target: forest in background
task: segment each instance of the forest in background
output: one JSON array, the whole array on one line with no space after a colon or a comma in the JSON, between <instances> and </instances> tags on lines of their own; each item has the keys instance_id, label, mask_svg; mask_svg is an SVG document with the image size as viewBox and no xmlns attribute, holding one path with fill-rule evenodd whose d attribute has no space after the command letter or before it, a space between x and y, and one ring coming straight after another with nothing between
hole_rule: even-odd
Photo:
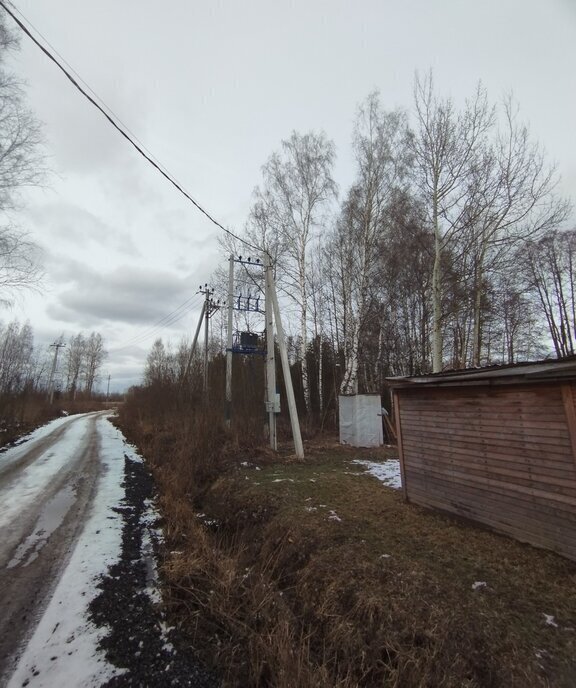
<instances>
[{"instance_id":1,"label":"forest in background","mask_svg":"<svg viewBox=\"0 0 576 688\"><path fill-rule=\"evenodd\" d=\"M33 330L28 322L22 324L15 320L5 325L0 325L0 426L0 446L37 424L46 420L58 413L64 403L69 410L78 402L78 410L90 410L81 404L97 397L96 386L100 378L102 365L107 355L102 336L97 332L76 334L66 339L62 338L57 342L60 346L57 364L54 370L54 348L39 347L34 344ZM55 403L49 401L51 397Z\"/></svg>"},{"instance_id":2,"label":"forest in background","mask_svg":"<svg viewBox=\"0 0 576 688\"><path fill-rule=\"evenodd\" d=\"M558 195L559 174L531 134L511 96L493 105L481 83L461 107L435 93L432 73L415 78L413 116L402 110L385 111L378 93L372 93L358 107L351 139L357 173L350 187L340 191L334 177L336 147L323 132L292 133L263 165L261 185L256 187L242 242L228 237L221 242L225 256L245 257L235 273L234 300L240 304L263 302L263 269L246 264L247 250L253 261L267 253L273 264L287 330L289 354L299 405L303 415L323 420L333 413L338 394L384 392L386 377L574 355L576 342L576 238L570 201ZM158 340L149 356L144 383L181 380L189 349L184 342L173 352ZM211 319L210 358L213 371L220 370L226 349L227 309L221 306ZM264 333L263 315L245 309L235 312L234 331ZM228 291L228 265L212 276L217 295L224 301ZM254 382L260 363L245 358L236 365L253 371L246 376Z\"/></svg>"}]
</instances>

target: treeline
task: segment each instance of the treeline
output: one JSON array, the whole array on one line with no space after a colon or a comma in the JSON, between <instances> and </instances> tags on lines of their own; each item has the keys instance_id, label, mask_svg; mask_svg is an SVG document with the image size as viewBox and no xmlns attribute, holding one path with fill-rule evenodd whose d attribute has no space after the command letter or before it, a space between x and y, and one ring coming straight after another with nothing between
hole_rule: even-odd
<instances>
[{"instance_id":1,"label":"treeline","mask_svg":"<svg viewBox=\"0 0 576 688\"><path fill-rule=\"evenodd\" d=\"M413 112L384 110L378 93L373 93L359 106L351 138L357 174L350 187L339 194L334 175L336 148L324 133L293 133L265 163L246 226L246 241L272 257L277 283L284 296L284 311L297 347L294 361L299 367L306 410L311 410L313 394L309 364L311 352L316 352L316 378L322 380L322 351L341 364L338 382L339 393L381 392L385 376L418 374L458 368L535 359L551 354L562 356L574 354L576 341L574 293L576 230L568 230L572 205L556 193L559 177L519 116L517 107L510 98L493 106L481 84L461 108L436 94L431 74L415 80ZM255 294L261 285L258 271L243 269L244 281L236 283L234 292ZM259 328L258 322L241 314L235 328ZM246 253L246 246L228 241L225 252ZM224 270L215 280L226 294Z\"/></svg>"},{"instance_id":2,"label":"treeline","mask_svg":"<svg viewBox=\"0 0 576 688\"><path fill-rule=\"evenodd\" d=\"M21 421L25 418L30 407L46 400L52 388L57 398L65 398L74 401L77 397L88 399L92 397L106 354L103 338L99 333L93 332L88 335L81 333L59 342L66 345L60 349L57 365L53 374L54 350L48 347L35 345L33 331L29 323L21 323L15 320L7 324L0 324L0 418L4 428Z\"/></svg>"},{"instance_id":3,"label":"treeline","mask_svg":"<svg viewBox=\"0 0 576 688\"><path fill-rule=\"evenodd\" d=\"M415 79L413 111L385 110L377 93L370 94L358 108L352 132L355 177L349 187L340 191L334 177L336 149L324 133L293 133L264 164L244 232L246 244L230 240L223 243L224 252L245 258L237 267L234 285L235 310L234 331L264 332L264 320L253 308L263 305L263 269L253 261L267 254L272 262L281 302L298 402L303 415L322 420L334 413L338 394L384 391L386 377L539 359L551 355L560 357L576 354L576 229L570 228L572 205L557 194L559 176L521 119L511 97L494 106L481 84L461 107L437 95L431 74ZM168 351L157 341L147 365L145 382L181 384L190 351L183 343L177 351ZM227 314L224 307L211 318L210 358L213 371L221 369L226 347ZM259 358L234 357L247 380L260 378ZM228 290L228 266L214 274L214 285L225 300ZM210 386L219 391L224 382L219 379Z\"/></svg>"}]
</instances>

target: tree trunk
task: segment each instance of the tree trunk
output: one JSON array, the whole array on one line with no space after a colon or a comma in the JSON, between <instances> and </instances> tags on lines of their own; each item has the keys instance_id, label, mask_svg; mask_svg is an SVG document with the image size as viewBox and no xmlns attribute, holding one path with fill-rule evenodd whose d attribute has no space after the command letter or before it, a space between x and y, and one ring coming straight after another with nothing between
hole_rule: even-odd
<instances>
[{"instance_id":1,"label":"tree trunk","mask_svg":"<svg viewBox=\"0 0 576 688\"><path fill-rule=\"evenodd\" d=\"M432 280L433 310L433 340L432 344L433 354L433 373L437 373L442 371L442 352L443 348L442 333L442 279L441 256L442 249L437 209L435 203L434 212L435 252Z\"/></svg>"}]
</instances>

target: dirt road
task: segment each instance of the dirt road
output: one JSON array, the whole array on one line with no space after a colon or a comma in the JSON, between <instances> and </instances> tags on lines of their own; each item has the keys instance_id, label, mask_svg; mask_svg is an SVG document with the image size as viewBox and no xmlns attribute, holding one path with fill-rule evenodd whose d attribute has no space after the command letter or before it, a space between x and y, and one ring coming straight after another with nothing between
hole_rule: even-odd
<instances>
[{"instance_id":1,"label":"dirt road","mask_svg":"<svg viewBox=\"0 0 576 688\"><path fill-rule=\"evenodd\" d=\"M153 503L155 485L143 460L107 417L106 411L59 419L38 430L20 444L0 454L0 688L55 688L88 688L126 686L190 686L194 688L214 688L219 682L198 664L193 650L168 622L158 586L155 550L162 537Z\"/></svg>"},{"instance_id":2,"label":"dirt road","mask_svg":"<svg viewBox=\"0 0 576 688\"><path fill-rule=\"evenodd\" d=\"M28 441L0 456L0 623L0 666L4 675L9 671L16 651L33 628L38 620L81 531L87 510L92 500L101 466L98 459L99 439L96 422L106 412L100 412L59 420L54 429Z\"/></svg>"}]
</instances>

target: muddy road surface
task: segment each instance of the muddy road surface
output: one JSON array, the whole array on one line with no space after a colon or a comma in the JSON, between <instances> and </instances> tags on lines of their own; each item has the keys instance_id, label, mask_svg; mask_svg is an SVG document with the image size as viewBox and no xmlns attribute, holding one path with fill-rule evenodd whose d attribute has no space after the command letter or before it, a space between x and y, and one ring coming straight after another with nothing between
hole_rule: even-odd
<instances>
[{"instance_id":1,"label":"muddy road surface","mask_svg":"<svg viewBox=\"0 0 576 688\"><path fill-rule=\"evenodd\" d=\"M160 517L154 506L155 484L142 458L107 417L110 412L99 412L58 419L31 434L15 447L0 453L0 688L115 688L125 686L215 688L220 681L198 663L192 645L169 622L161 597L157 572L157 551L161 546Z\"/></svg>"},{"instance_id":2,"label":"muddy road surface","mask_svg":"<svg viewBox=\"0 0 576 688\"><path fill-rule=\"evenodd\" d=\"M94 494L100 469L97 421L107 412L98 412L59 420L51 425L49 432L42 432L0 456L0 665L3 677L0 681L1 686L11 669L16 650L25 640L38 620L81 531L86 514Z\"/></svg>"}]
</instances>

